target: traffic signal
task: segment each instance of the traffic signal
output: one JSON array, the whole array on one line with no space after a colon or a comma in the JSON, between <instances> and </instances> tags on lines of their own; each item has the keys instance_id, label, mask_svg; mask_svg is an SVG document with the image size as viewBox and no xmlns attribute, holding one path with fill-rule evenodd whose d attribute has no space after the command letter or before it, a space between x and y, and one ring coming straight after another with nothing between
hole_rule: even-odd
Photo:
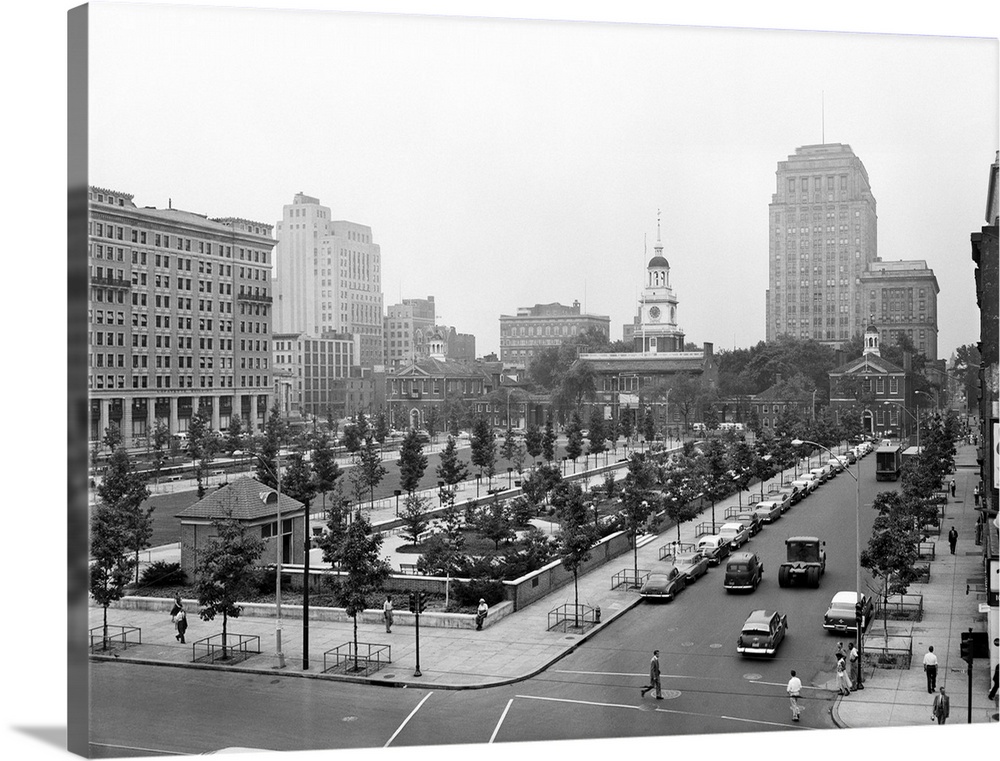
<instances>
[{"instance_id":1,"label":"traffic signal","mask_svg":"<svg viewBox=\"0 0 1000 761\"><path fill-rule=\"evenodd\" d=\"M857 602L855 607L856 615L856 623L858 627L863 628L864 626L863 606L861 602Z\"/></svg>"},{"instance_id":2,"label":"traffic signal","mask_svg":"<svg viewBox=\"0 0 1000 761\"><path fill-rule=\"evenodd\" d=\"M961 632L960 654L961 658L971 665L973 662L973 643L972 632Z\"/></svg>"},{"instance_id":3,"label":"traffic signal","mask_svg":"<svg viewBox=\"0 0 1000 761\"><path fill-rule=\"evenodd\" d=\"M417 598L416 593L411 592L408 597L409 606L409 610L412 614L417 612Z\"/></svg>"},{"instance_id":4,"label":"traffic signal","mask_svg":"<svg viewBox=\"0 0 1000 761\"><path fill-rule=\"evenodd\" d=\"M427 597L425 591L419 591L417 594L417 612L421 613L425 610L427 602Z\"/></svg>"}]
</instances>

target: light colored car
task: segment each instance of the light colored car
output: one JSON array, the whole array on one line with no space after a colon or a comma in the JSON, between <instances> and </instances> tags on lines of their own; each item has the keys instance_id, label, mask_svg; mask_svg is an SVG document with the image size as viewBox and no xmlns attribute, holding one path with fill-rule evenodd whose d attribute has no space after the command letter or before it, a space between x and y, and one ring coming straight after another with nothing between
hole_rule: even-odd
<instances>
[{"instance_id":1,"label":"light colored car","mask_svg":"<svg viewBox=\"0 0 1000 761\"><path fill-rule=\"evenodd\" d=\"M817 484L816 479L801 477L792 482L792 485L798 488L800 492L800 500L810 494L816 488Z\"/></svg>"},{"instance_id":2,"label":"light colored car","mask_svg":"<svg viewBox=\"0 0 1000 761\"><path fill-rule=\"evenodd\" d=\"M801 474L801 477L809 482L811 491L815 491L823 482L817 474L810 472Z\"/></svg>"},{"instance_id":3,"label":"light colored car","mask_svg":"<svg viewBox=\"0 0 1000 761\"><path fill-rule=\"evenodd\" d=\"M709 566L709 558L702 552L695 551L693 552L685 552L679 553L675 558L675 565L680 572L687 577L687 582L692 583L707 573Z\"/></svg>"},{"instance_id":4,"label":"light colored car","mask_svg":"<svg viewBox=\"0 0 1000 761\"><path fill-rule=\"evenodd\" d=\"M808 471L817 478L820 484L824 483L832 477L832 471L828 465L811 469Z\"/></svg>"},{"instance_id":5,"label":"light colored car","mask_svg":"<svg viewBox=\"0 0 1000 761\"><path fill-rule=\"evenodd\" d=\"M778 503L782 513L786 512L791 507L791 492L779 491L769 496L769 501L773 501Z\"/></svg>"},{"instance_id":6,"label":"light colored car","mask_svg":"<svg viewBox=\"0 0 1000 761\"><path fill-rule=\"evenodd\" d=\"M730 522L722 525L719 529L718 535L729 540L731 549L736 550L750 539L749 528L738 522Z\"/></svg>"},{"instance_id":7,"label":"light colored car","mask_svg":"<svg viewBox=\"0 0 1000 761\"><path fill-rule=\"evenodd\" d=\"M780 517L782 512L780 504L773 500L767 500L756 503L754 513L757 514L764 523L772 523Z\"/></svg>"},{"instance_id":8,"label":"light colored car","mask_svg":"<svg viewBox=\"0 0 1000 761\"><path fill-rule=\"evenodd\" d=\"M857 632L857 614L856 607L859 597L857 591L841 591L834 595L829 607L824 616L823 626L827 631L844 632ZM860 596L862 607L862 612L865 630L870 623L873 611L873 602L871 598L863 594Z\"/></svg>"},{"instance_id":9,"label":"light colored car","mask_svg":"<svg viewBox=\"0 0 1000 761\"><path fill-rule=\"evenodd\" d=\"M743 655L775 655L778 647L785 636L788 627L787 616L774 611L757 610L750 613L738 637L737 652Z\"/></svg>"},{"instance_id":10,"label":"light colored car","mask_svg":"<svg viewBox=\"0 0 1000 761\"><path fill-rule=\"evenodd\" d=\"M835 456L828 459L827 465L831 470L831 475L837 474L843 471L847 466L846 460L842 461L839 457Z\"/></svg>"},{"instance_id":11,"label":"light colored car","mask_svg":"<svg viewBox=\"0 0 1000 761\"><path fill-rule=\"evenodd\" d=\"M729 541L718 535L712 535L701 538L698 542L697 550L705 555L708 559L710 565L719 565L723 559L730 554L731 550Z\"/></svg>"}]
</instances>

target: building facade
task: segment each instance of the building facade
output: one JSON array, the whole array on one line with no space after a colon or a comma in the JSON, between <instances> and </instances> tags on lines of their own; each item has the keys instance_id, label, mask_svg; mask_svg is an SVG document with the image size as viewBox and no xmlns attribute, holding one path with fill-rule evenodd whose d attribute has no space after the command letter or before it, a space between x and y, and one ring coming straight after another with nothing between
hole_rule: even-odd
<instances>
[{"instance_id":1,"label":"building facade","mask_svg":"<svg viewBox=\"0 0 1000 761\"><path fill-rule=\"evenodd\" d=\"M379 244L373 243L371 227L351 222L332 220L330 210L317 199L298 192L291 203L284 206L282 218L275 227L277 239L277 258L275 328L280 333L301 333L320 337L324 332L349 333L358 337L357 363L368 367L383 363L383 298L381 286L381 254Z\"/></svg>"},{"instance_id":2,"label":"building facade","mask_svg":"<svg viewBox=\"0 0 1000 761\"><path fill-rule=\"evenodd\" d=\"M90 441L98 442L109 427L118 426L126 448L148 447L156 424L163 424L172 436L186 431L192 416L201 410L210 416L213 430L225 429L235 414L254 431L261 429L272 396L271 337L272 303L270 269L274 242L271 225L233 217L216 218L172 208L136 207L131 194L90 186L88 197L88 385L90 400Z\"/></svg>"},{"instance_id":3,"label":"building facade","mask_svg":"<svg viewBox=\"0 0 1000 761\"><path fill-rule=\"evenodd\" d=\"M602 333L607 341L610 333L610 317L581 313L580 302L575 300L572 306L565 306L558 303L544 304L519 308L516 315L500 315L500 335L501 359L505 367L527 369L535 357L544 349L558 347L568 339L594 329Z\"/></svg>"},{"instance_id":4,"label":"building facade","mask_svg":"<svg viewBox=\"0 0 1000 761\"><path fill-rule=\"evenodd\" d=\"M906 335L912 342L916 351L925 355L930 364L938 359L937 337L938 333L937 296L939 289L934 272L921 260L884 261L878 259L869 265L868 270L861 275L861 289L868 315L874 315L884 334L884 339L895 345L897 335Z\"/></svg>"},{"instance_id":5,"label":"building facade","mask_svg":"<svg viewBox=\"0 0 1000 761\"><path fill-rule=\"evenodd\" d=\"M428 356L427 341L428 335L435 325L435 304L433 295L424 299L403 299L401 303L389 306L386 311L384 332L385 354L385 364L388 369L397 369L413 362L418 358Z\"/></svg>"},{"instance_id":6,"label":"building facade","mask_svg":"<svg viewBox=\"0 0 1000 761\"><path fill-rule=\"evenodd\" d=\"M778 165L776 190L769 205L769 284L766 293L766 339L770 341L783 334L798 338L810 338L837 347L865 329L866 301L862 296L861 276L877 256L877 225L876 204L864 165L847 144L822 144L803 146Z\"/></svg>"},{"instance_id":7,"label":"building facade","mask_svg":"<svg viewBox=\"0 0 1000 761\"><path fill-rule=\"evenodd\" d=\"M880 355L880 333L876 325L869 325L864 334L864 348L862 356L849 361L828 372L830 407L836 424L840 425L846 414L859 414L863 431L872 436L908 440L916 434L916 410L914 394L907 376L910 367L901 368ZM909 363L909 355L904 355L904 363Z\"/></svg>"},{"instance_id":8,"label":"building facade","mask_svg":"<svg viewBox=\"0 0 1000 761\"><path fill-rule=\"evenodd\" d=\"M304 418L341 418L346 416L346 387L344 381L350 377L355 355L355 339L347 334L327 333L318 338L300 334L276 334L273 339L276 392L283 413L287 416L298 415Z\"/></svg>"}]
</instances>

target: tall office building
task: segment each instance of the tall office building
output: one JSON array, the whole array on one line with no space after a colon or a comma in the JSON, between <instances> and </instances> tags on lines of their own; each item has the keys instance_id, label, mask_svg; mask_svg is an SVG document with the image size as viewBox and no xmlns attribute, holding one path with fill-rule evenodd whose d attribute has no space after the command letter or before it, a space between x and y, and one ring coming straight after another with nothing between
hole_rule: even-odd
<instances>
[{"instance_id":1,"label":"tall office building","mask_svg":"<svg viewBox=\"0 0 1000 761\"><path fill-rule=\"evenodd\" d=\"M877 223L876 206L865 167L847 144L804 145L778 165L776 191L769 206L769 285L766 295L766 337L769 341L784 334L798 338L811 338L838 348L855 334L862 333L869 317L860 278L877 256Z\"/></svg>"},{"instance_id":2,"label":"tall office building","mask_svg":"<svg viewBox=\"0 0 1000 761\"><path fill-rule=\"evenodd\" d=\"M401 303L388 306L384 324L385 347L384 349L385 363L389 370L398 369L428 355L428 337L435 325L435 304L433 295L424 299L403 299Z\"/></svg>"},{"instance_id":3,"label":"tall office building","mask_svg":"<svg viewBox=\"0 0 1000 761\"><path fill-rule=\"evenodd\" d=\"M929 361L937 360L938 345L937 296L939 289L934 272L921 260L882 261L878 258L861 276L862 299L867 299L866 312L881 327L885 341L895 345L897 336L901 334L909 338L917 352L924 354Z\"/></svg>"},{"instance_id":4,"label":"tall office building","mask_svg":"<svg viewBox=\"0 0 1000 761\"><path fill-rule=\"evenodd\" d=\"M500 315L500 337L501 359L505 367L527 369L535 357L545 349L559 347L564 341L592 329L601 333L608 340L611 317L582 313L579 301L574 301L572 306L565 306L559 303L537 304L532 307L519 307L516 315Z\"/></svg>"},{"instance_id":5,"label":"tall office building","mask_svg":"<svg viewBox=\"0 0 1000 761\"><path fill-rule=\"evenodd\" d=\"M357 363L367 367L383 364L383 297L381 289L381 257L379 244L373 243L371 228L357 223L333 220L329 208L321 205L318 199L298 193L291 204L283 206L283 218L276 224L277 252L275 332L321 337L324 332L350 333L358 339Z\"/></svg>"},{"instance_id":6,"label":"tall office building","mask_svg":"<svg viewBox=\"0 0 1000 761\"><path fill-rule=\"evenodd\" d=\"M110 426L117 426L128 448L148 446L155 426L162 423L174 435L187 431L192 416L201 410L210 416L212 429L225 430L234 414L255 431L260 430L272 398L271 337L271 225L238 218L213 218L173 208L136 207L131 194L90 186L88 198L88 384L90 399L90 441L99 441Z\"/></svg>"}]
</instances>

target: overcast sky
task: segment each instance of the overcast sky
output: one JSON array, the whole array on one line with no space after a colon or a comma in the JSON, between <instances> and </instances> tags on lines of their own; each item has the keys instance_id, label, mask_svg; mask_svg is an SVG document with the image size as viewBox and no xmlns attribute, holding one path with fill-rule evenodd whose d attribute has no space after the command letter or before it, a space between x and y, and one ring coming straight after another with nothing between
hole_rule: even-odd
<instances>
[{"instance_id":1,"label":"overcast sky","mask_svg":"<svg viewBox=\"0 0 1000 761\"><path fill-rule=\"evenodd\" d=\"M768 257L768 211L777 165L799 146L827 141L849 144L867 168L878 211L878 252L883 259L925 259L940 283L940 357L979 337L969 236L983 225L987 172L997 149L996 41L938 37L682 27L647 24L508 20L102 3L91 6L90 182L135 195L135 203L275 223L298 191L317 197L338 218L369 225L382 251L384 304L435 295L441 322L476 335L478 354L499 350L499 316L538 303L579 301L588 313L610 316L613 340L634 315L646 265L656 240L658 211L682 328L691 342L746 347L763 339Z\"/></svg>"}]
</instances>

